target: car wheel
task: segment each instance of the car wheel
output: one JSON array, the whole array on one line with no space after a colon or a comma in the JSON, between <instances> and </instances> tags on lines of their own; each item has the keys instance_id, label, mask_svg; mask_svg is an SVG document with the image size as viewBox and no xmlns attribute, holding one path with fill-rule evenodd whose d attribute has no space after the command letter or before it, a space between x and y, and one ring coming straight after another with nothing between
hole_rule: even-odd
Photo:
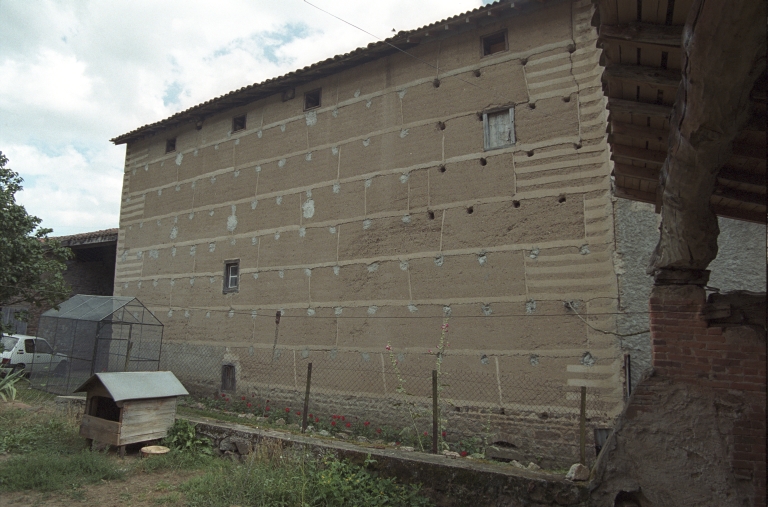
<instances>
[{"instance_id":1,"label":"car wheel","mask_svg":"<svg viewBox=\"0 0 768 507\"><path fill-rule=\"evenodd\" d=\"M14 374L20 371L21 371L25 370L26 366L25 364L16 364L18 365L14 365L11 371L11 374Z\"/></svg>"},{"instance_id":2,"label":"car wheel","mask_svg":"<svg viewBox=\"0 0 768 507\"><path fill-rule=\"evenodd\" d=\"M66 361L61 361L56 367L53 372L54 376L63 377L66 375L68 366L68 362Z\"/></svg>"}]
</instances>

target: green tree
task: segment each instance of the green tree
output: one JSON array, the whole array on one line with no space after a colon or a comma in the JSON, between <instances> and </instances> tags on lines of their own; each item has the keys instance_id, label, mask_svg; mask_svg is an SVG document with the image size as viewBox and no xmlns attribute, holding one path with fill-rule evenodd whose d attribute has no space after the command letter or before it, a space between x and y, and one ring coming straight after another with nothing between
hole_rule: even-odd
<instances>
[{"instance_id":1,"label":"green tree","mask_svg":"<svg viewBox=\"0 0 768 507\"><path fill-rule=\"evenodd\" d=\"M6 167L8 160L0 151L0 308L10 306L26 306L30 307L55 306L69 296L70 289L63 278L63 271L67 268L64 261L72 256L71 250L63 246L56 240L48 237L52 229L40 228L41 219L28 214L25 207L15 202L15 194L22 189L22 179L19 174Z\"/></svg>"}]
</instances>

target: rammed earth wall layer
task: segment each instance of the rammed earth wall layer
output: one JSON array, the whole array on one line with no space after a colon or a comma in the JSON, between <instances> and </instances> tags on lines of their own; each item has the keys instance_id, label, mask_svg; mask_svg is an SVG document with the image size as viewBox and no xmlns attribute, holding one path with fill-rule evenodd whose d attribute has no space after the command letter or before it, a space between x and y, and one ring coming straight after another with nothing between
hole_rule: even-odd
<instances>
[{"instance_id":1,"label":"rammed earth wall layer","mask_svg":"<svg viewBox=\"0 0 768 507\"><path fill-rule=\"evenodd\" d=\"M447 316L450 329L443 370L458 375L462 372L513 375L532 383L566 386L558 405L568 405L581 385L613 403L610 414L620 411L623 379L621 350L614 335L617 303L609 156L605 138L605 111L590 1L548 2L520 15L511 9L496 18L427 36L410 51L418 60L399 52L296 87L295 99L283 101L280 93L205 119L198 131L192 124L128 143L123 190L115 294L136 296L162 319L175 373L181 379L199 380L200 372L209 371L208 383L220 385L222 364L235 364L238 389L256 381L258 370L250 355L279 353L282 363L298 356L319 365L334 356L344 364L376 368L388 343L403 364L429 372L434 366L441 325ZM482 112L514 108L516 144L486 151ZM506 29L509 50L481 57L480 37ZM240 290L223 294L225 261L239 260ZM303 93L322 87L321 107L303 112ZM227 354L208 357L206 368L195 362L211 346L227 348ZM232 133L232 117L245 114L246 129ZM354 392L376 382L373 376L347 388ZM168 138L176 138L176 152L165 154ZM293 376L293 362L285 362L285 375ZM278 310L283 315L276 334L274 316Z\"/></svg>"}]
</instances>

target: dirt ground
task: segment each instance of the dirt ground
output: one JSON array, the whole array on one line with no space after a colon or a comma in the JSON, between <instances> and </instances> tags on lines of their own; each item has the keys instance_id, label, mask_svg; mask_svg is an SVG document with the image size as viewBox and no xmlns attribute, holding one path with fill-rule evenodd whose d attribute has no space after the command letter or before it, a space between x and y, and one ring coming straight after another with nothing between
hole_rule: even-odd
<instances>
[{"instance_id":1,"label":"dirt ground","mask_svg":"<svg viewBox=\"0 0 768 507\"><path fill-rule=\"evenodd\" d=\"M203 473L199 471L159 471L161 472L143 473L139 472L130 474L123 481L104 481L100 484L87 485L76 489L51 493L28 492L5 493L0 494L0 507L11 506L15 507L38 506L65 507L76 505L107 507L119 507L178 506L185 505L184 496L177 487L190 478ZM127 455L124 461L126 468L132 468L132 462L143 458ZM115 461L120 459L114 456Z\"/></svg>"}]
</instances>

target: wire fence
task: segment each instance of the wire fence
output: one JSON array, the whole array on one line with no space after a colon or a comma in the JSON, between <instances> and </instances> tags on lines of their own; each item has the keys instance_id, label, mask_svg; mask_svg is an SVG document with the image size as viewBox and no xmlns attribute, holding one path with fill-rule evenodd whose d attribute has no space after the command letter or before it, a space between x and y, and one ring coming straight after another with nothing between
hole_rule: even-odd
<instances>
[{"instance_id":1,"label":"wire fence","mask_svg":"<svg viewBox=\"0 0 768 507\"><path fill-rule=\"evenodd\" d=\"M393 354L361 354L355 362L332 351L310 360L308 351L274 350L199 345L167 341L163 346L160 369L172 371L195 396L186 403L199 408L220 410L246 418L282 425L302 425L306 416L307 431L340 438L378 444L394 444L430 452L436 442L438 452L449 451L526 464L533 462L545 468L565 467L582 460L581 445L588 450L584 458L588 463L595 458L595 446L601 443L600 432L610 427L617 400L599 388L587 390L582 411L582 388L563 381L463 370L440 370L440 362L432 355L408 363L420 363L406 366ZM586 427L581 433L582 418Z\"/></svg>"}]
</instances>

